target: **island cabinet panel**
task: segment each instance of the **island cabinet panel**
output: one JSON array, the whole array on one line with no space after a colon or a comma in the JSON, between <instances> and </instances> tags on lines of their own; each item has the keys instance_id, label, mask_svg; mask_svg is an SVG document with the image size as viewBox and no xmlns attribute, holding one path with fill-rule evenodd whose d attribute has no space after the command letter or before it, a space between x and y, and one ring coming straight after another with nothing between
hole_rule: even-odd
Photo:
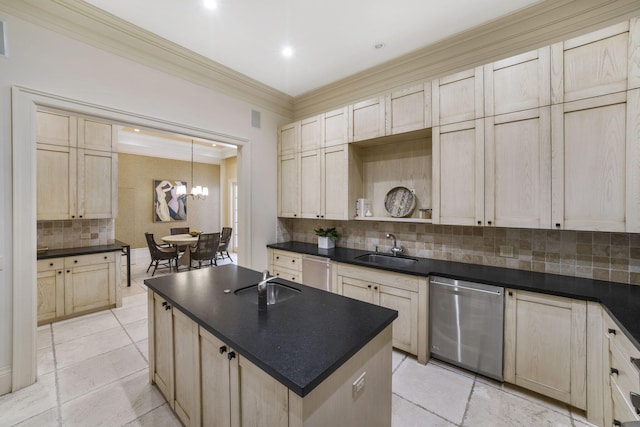
<instances>
[{"instance_id":1,"label":"island cabinet panel","mask_svg":"<svg viewBox=\"0 0 640 427\"><path fill-rule=\"evenodd\" d=\"M39 260L37 265L38 277L38 323L42 324L98 310L114 307L121 305L120 278L116 268L120 261L120 253L112 252Z\"/></svg>"},{"instance_id":2,"label":"island cabinet panel","mask_svg":"<svg viewBox=\"0 0 640 427\"><path fill-rule=\"evenodd\" d=\"M507 297L505 301L505 330L504 377L506 381L548 396L581 409L586 409L586 321L587 315L586 302L560 297L545 295L523 291L507 290Z\"/></svg>"},{"instance_id":3,"label":"island cabinet panel","mask_svg":"<svg viewBox=\"0 0 640 427\"><path fill-rule=\"evenodd\" d=\"M229 360L228 356L230 350L227 345L203 328L199 328L199 349L201 365L200 370L201 416L202 426L221 427L231 427L231 389L230 380L231 364L237 364L237 358Z\"/></svg>"},{"instance_id":4,"label":"island cabinet panel","mask_svg":"<svg viewBox=\"0 0 640 427\"><path fill-rule=\"evenodd\" d=\"M171 307L166 300L155 293L149 291L148 295L149 343L149 372L151 382L155 384L167 400L173 410L174 394L174 387L173 380L174 376L173 337L173 316L171 312Z\"/></svg>"},{"instance_id":5,"label":"island cabinet panel","mask_svg":"<svg viewBox=\"0 0 640 427\"><path fill-rule=\"evenodd\" d=\"M552 226L557 229L592 230L614 232L640 232L640 143L640 89L634 90L552 106Z\"/></svg>"},{"instance_id":6,"label":"island cabinet panel","mask_svg":"<svg viewBox=\"0 0 640 427\"><path fill-rule=\"evenodd\" d=\"M545 107L485 118L485 221L487 226L529 228L550 228L551 218L551 142L550 107Z\"/></svg>"},{"instance_id":7,"label":"island cabinet panel","mask_svg":"<svg viewBox=\"0 0 640 427\"><path fill-rule=\"evenodd\" d=\"M501 60L484 66L484 116L488 117L549 106L550 102L550 50L549 46Z\"/></svg>"},{"instance_id":8,"label":"island cabinet panel","mask_svg":"<svg viewBox=\"0 0 640 427\"><path fill-rule=\"evenodd\" d=\"M117 137L110 124L44 111L38 111L36 117L37 189L37 220L47 220L116 218L117 212Z\"/></svg>"},{"instance_id":9,"label":"island cabinet panel","mask_svg":"<svg viewBox=\"0 0 640 427\"><path fill-rule=\"evenodd\" d=\"M173 382L174 386L173 399L173 409L185 426L200 426L199 415L199 384L200 380L197 376L200 360L198 352L198 325L180 311L172 307L171 313L172 317L173 351L173 365L174 369Z\"/></svg>"},{"instance_id":10,"label":"island cabinet panel","mask_svg":"<svg viewBox=\"0 0 640 427\"><path fill-rule=\"evenodd\" d=\"M427 357L427 288L426 279L413 276L389 273L374 269L341 264L337 265L337 293L352 298L398 311L398 317L393 324L393 346L399 349L418 356L418 360L422 363L426 363Z\"/></svg>"},{"instance_id":11,"label":"island cabinet panel","mask_svg":"<svg viewBox=\"0 0 640 427\"><path fill-rule=\"evenodd\" d=\"M485 225L484 210L484 167L485 163L484 154L484 120L479 119L445 126L434 127L432 135L433 153L433 223L453 225Z\"/></svg>"},{"instance_id":12,"label":"island cabinet panel","mask_svg":"<svg viewBox=\"0 0 640 427\"><path fill-rule=\"evenodd\" d=\"M349 106L349 142L355 142L380 137L385 135L385 97L381 96L360 102Z\"/></svg>"},{"instance_id":13,"label":"island cabinet panel","mask_svg":"<svg viewBox=\"0 0 640 427\"><path fill-rule=\"evenodd\" d=\"M289 391L286 387L242 356L238 356L237 372L232 372L231 391L233 400L237 389L238 399L237 405L231 404L239 407L239 423L232 426L245 427L262 426L285 427L289 426L289 409L288 405Z\"/></svg>"}]
</instances>

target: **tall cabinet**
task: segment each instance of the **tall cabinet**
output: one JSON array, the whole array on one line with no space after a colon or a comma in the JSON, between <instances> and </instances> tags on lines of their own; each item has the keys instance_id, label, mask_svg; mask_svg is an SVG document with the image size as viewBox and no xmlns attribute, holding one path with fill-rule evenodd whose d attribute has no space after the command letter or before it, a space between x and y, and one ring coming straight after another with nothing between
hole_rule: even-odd
<instances>
[{"instance_id":1,"label":"tall cabinet","mask_svg":"<svg viewBox=\"0 0 640 427\"><path fill-rule=\"evenodd\" d=\"M112 218L117 216L117 145L116 133L109 124L55 112L38 111L36 119L37 187L37 220L91 219Z\"/></svg>"}]
</instances>

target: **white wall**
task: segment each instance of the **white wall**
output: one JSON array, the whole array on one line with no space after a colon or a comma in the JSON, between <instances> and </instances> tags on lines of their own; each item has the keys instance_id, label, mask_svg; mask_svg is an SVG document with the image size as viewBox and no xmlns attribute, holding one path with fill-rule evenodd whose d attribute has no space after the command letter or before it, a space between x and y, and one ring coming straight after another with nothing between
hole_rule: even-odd
<instances>
[{"instance_id":1,"label":"white wall","mask_svg":"<svg viewBox=\"0 0 640 427\"><path fill-rule=\"evenodd\" d=\"M244 164L239 182L251 208L250 239L251 249L240 263L261 270L266 264L266 244L275 241L277 188L276 169L276 128L290 119L262 110L262 129L250 128L250 117L252 105L78 42L0 12L0 20L5 22L9 56L0 58L0 257L4 257L5 267L0 273L0 395L2 391L2 376L11 365L12 351L12 311L22 307L12 307L12 287L22 285L19 271L12 271L12 193L11 86L17 85L68 98L155 119L243 138L249 141L241 150Z\"/></svg>"}]
</instances>

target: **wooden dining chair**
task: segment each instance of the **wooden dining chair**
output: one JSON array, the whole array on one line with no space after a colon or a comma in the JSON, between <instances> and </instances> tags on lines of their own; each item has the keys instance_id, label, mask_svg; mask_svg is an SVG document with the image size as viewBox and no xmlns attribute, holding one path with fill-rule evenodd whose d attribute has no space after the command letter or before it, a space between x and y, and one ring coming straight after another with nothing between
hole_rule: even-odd
<instances>
[{"instance_id":1,"label":"wooden dining chair","mask_svg":"<svg viewBox=\"0 0 640 427\"><path fill-rule=\"evenodd\" d=\"M185 234L189 234L190 232L190 228L188 227L176 227L170 229L170 234L172 235Z\"/></svg>"},{"instance_id":2,"label":"wooden dining chair","mask_svg":"<svg viewBox=\"0 0 640 427\"><path fill-rule=\"evenodd\" d=\"M220 233L201 233L198 237L198 241L193 247L189 247L191 257L191 261L189 266L190 270L194 261L198 261L198 268L202 267L203 262L209 261L210 266L217 265L216 258L220 240Z\"/></svg>"},{"instance_id":3,"label":"wooden dining chair","mask_svg":"<svg viewBox=\"0 0 640 427\"><path fill-rule=\"evenodd\" d=\"M229 254L228 250L231 238L232 232L232 227L223 227L221 233L220 239L220 243L218 247L218 252L220 256L219 260L225 258L225 253L228 258L233 262L233 260Z\"/></svg>"},{"instance_id":4,"label":"wooden dining chair","mask_svg":"<svg viewBox=\"0 0 640 427\"><path fill-rule=\"evenodd\" d=\"M176 247L161 247L155 240L152 233L145 232L145 236L151 257L151 261L147 269L147 274L151 266L155 264L152 274L152 277L159 266L168 267L171 271L173 260L176 260L176 268L177 266L177 259L178 253Z\"/></svg>"}]
</instances>

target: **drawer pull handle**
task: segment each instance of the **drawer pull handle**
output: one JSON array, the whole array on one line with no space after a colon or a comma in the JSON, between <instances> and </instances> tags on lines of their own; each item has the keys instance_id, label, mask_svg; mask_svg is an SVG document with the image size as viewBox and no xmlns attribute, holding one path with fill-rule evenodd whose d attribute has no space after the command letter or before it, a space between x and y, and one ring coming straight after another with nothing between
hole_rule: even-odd
<instances>
[{"instance_id":1,"label":"drawer pull handle","mask_svg":"<svg viewBox=\"0 0 640 427\"><path fill-rule=\"evenodd\" d=\"M618 376L619 374L619 370L615 368L611 368L610 370L610 374L612 375L614 374Z\"/></svg>"},{"instance_id":2,"label":"drawer pull handle","mask_svg":"<svg viewBox=\"0 0 640 427\"><path fill-rule=\"evenodd\" d=\"M609 328L608 331L609 335L610 334L616 335L616 330L611 328Z\"/></svg>"}]
</instances>

